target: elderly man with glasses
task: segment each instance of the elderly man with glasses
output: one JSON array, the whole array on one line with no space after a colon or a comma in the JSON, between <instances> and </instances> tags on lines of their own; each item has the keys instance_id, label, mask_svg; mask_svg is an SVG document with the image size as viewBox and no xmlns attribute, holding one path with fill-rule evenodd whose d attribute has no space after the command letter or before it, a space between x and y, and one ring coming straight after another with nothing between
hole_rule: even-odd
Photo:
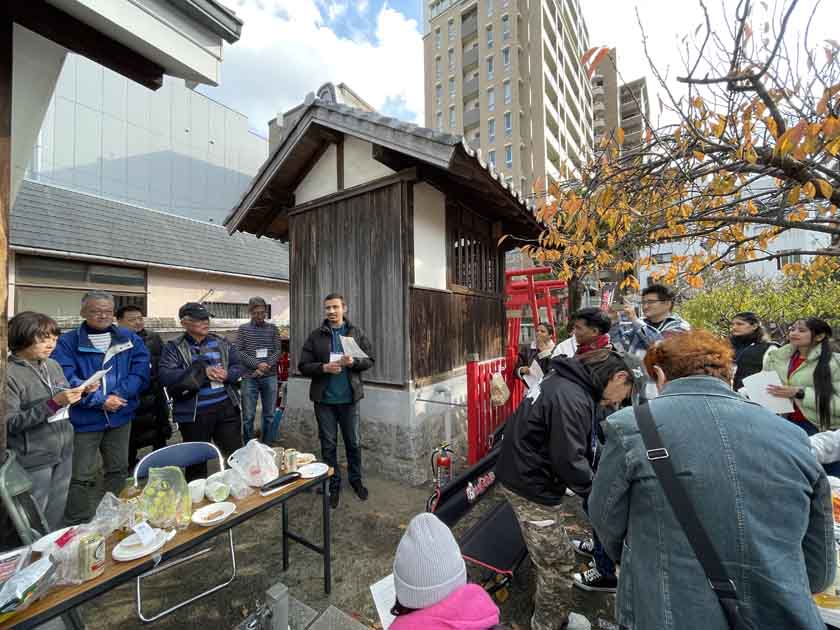
<instances>
[{"instance_id":1,"label":"elderly man with glasses","mask_svg":"<svg viewBox=\"0 0 840 630\"><path fill-rule=\"evenodd\" d=\"M91 291L83 295L80 314L84 320L80 327L61 335L52 356L61 366L70 387L76 388L100 370L107 370L98 389L86 395L68 410L74 429L74 450L71 481L64 519L70 524L86 522L92 518L102 494L96 487L100 453L103 462L106 491L119 494L128 474L128 453L131 422L139 402L139 395L150 383L150 354L142 340L133 331L114 325L114 297L105 291Z\"/></svg>"},{"instance_id":2,"label":"elderly man with glasses","mask_svg":"<svg viewBox=\"0 0 840 630\"><path fill-rule=\"evenodd\" d=\"M651 284L643 290L641 303L643 318L639 317L634 306L628 303L619 314L620 318L610 330L610 339L618 349L642 358L649 347L670 335L690 331L690 325L678 315L671 313L674 307L675 295L669 287L661 284Z\"/></svg>"}]
</instances>

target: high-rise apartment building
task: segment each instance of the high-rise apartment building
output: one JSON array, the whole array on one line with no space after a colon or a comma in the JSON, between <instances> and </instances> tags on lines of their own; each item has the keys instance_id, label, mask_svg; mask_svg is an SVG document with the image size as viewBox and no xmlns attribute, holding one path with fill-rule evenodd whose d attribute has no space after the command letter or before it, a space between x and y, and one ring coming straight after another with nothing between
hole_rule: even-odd
<instances>
[{"instance_id":1,"label":"high-rise apartment building","mask_svg":"<svg viewBox=\"0 0 840 630\"><path fill-rule=\"evenodd\" d=\"M649 119L649 104L646 78L642 77L621 86L620 93L620 115L621 125L625 133L625 138L623 147L625 151L632 150L642 144L647 123Z\"/></svg>"},{"instance_id":2,"label":"high-rise apartment building","mask_svg":"<svg viewBox=\"0 0 840 630\"><path fill-rule=\"evenodd\" d=\"M464 135L473 147L481 149L484 159L494 164L506 181L527 193L538 176L557 181L564 166L572 173L584 163L592 142L592 89L580 60L588 45L588 32L577 0L424 0L425 122L428 127Z\"/></svg>"},{"instance_id":3,"label":"high-rise apartment building","mask_svg":"<svg viewBox=\"0 0 840 630\"><path fill-rule=\"evenodd\" d=\"M618 69L617 50L613 47L598 65L591 80L593 97L594 127L594 142L596 147L605 136L610 137L619 127L623 129L625 135L622 147L623 151L631 151L642 144L649 113L649 104L646 78L643 77L621 85Z\"/></svg>"},{"instance_id":4,"label":"high-rise apartment building","mask_svg":"<svg viewBox=\"0 0 840 630\"><path fill-rule=\"evenodd\" d=\"M612 48L599 64L591 80L593 99L593 113L594 119L593 126L595 147L599 145L605 135L607 136L620 126L620 93L617 68L617 54L616 49Z\"/></svg>"}]
</instances>

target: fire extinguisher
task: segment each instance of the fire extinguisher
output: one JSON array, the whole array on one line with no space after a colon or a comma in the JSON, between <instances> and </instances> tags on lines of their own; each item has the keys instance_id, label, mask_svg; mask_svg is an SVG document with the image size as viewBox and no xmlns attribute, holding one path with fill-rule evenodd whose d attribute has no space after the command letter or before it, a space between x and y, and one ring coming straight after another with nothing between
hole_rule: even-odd
<instances>
[{"instance_id":1,"label":"fire extinguisher","mask_svg":"<svg viewBox=\"0 0 840 630\"><path fill-rule=\"evenodd\" d=\"M433 451L431 460L433 477L436 488L441 489L447 485L452 480L453 474L453 463L452 456L455 452L449 447L449 443L443 443Z\"/></svg>"}]
</instances>

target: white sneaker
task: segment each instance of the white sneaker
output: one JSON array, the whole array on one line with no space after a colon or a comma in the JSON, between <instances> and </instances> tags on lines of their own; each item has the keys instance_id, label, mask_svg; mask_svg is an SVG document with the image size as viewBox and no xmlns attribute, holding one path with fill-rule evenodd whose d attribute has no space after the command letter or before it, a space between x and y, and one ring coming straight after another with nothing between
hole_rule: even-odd
<instances>
[{"instance_id":1,"label":"white sneaker","mask_svg":"<svg viewBox=\"0 0 840 630\"><path fill-rule=\"evenodd\" d=\"M566 496L572 497L576 496L575 494L571 489L567 487L565 491Z\"/></svg>"},{"instance_id":2,"label":"white sneaker","mask_svg":"<svg viewBox=\"0 0 840 630\"><path fill-rule=\"evenodd\" d=\"M565 630L591 630L591 622L584 616L578 613L570 612L567 625L565 626Z\"/></svg>"},{"instance_id":3,"label":"white sneaker","mask_svg":"<svg viewBox=\"0 0 840 630\"><path fill-rule=\"evenodd\" d=\"M594 542L592 538L583 539L581 540L572 538L571 543L575 551L575 552L586 557L592 558L594 553Z\"/></svg>"}]
</instances>

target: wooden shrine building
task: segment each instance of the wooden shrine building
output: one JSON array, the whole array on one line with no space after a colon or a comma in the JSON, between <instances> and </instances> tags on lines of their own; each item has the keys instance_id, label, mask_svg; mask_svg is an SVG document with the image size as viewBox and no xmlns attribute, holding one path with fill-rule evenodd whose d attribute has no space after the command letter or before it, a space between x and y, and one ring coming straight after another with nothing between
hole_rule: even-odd
<instances>
[{"instance_id":1,"label":"wooden shrine building","mask_svg":"<svg viewBox=\"0 0 840 630\"><path fill-rule=\"evenodd\" d=\"M465 449L466 355L476 353L483 359L501 356L505 350L504 251L497 244L504 234L534 239L541 231L523 197L502 183L499 173L457 136L435 131L335 102L322 89L320 100L311 95L284 124L279 142L226 222L227 228L290 242L291 366L296 366L305 337L323 321L322 300L331 291L344 294L350 320L365 330L374 347L375 366L365 374L366 396L361 405L361 428L366 468L416 484L428 478L429 451L448 436L461 450ZM317 428L308 394L308 378L290 378L282 435L293 435L304 448L317 448Z\"/></svg>"}]
</instances>

